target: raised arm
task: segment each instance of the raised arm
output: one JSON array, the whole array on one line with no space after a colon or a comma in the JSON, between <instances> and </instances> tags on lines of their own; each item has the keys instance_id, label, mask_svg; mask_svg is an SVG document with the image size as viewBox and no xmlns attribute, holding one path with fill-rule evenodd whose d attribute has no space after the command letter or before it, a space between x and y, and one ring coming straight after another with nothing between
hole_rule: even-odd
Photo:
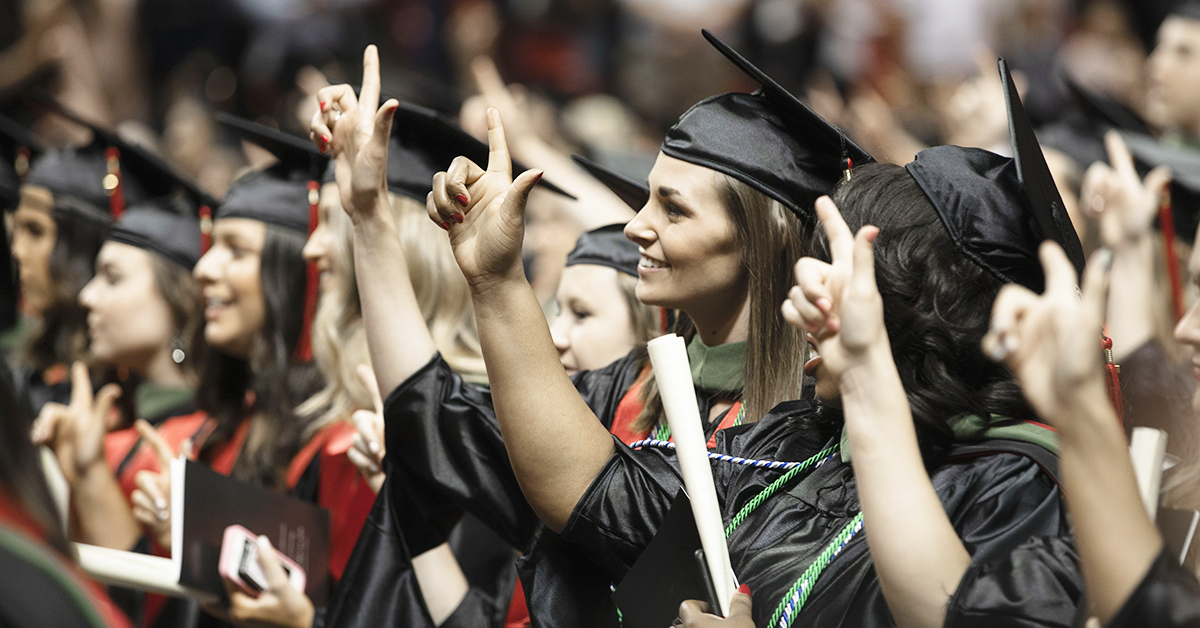
<instances>
[{"instance_id":1,"label":"raised arm","mask_svg":"<svg viewBox=\"0 0 1200 628\"><path fill-rule=\"evenodd\" d=\"M372 44L364 51L362 92L357 98L349 84L322 88L318 93L319 110L314 116L311 127L313 140L321 150L333 155L337 184L342 203L353 224L354 260L363 318L371 360L380 389L391 391L429 361L436 351L414 293L390 208L386 179L389 140L393 115L399 103L391 99L379 108L380 82L378 51Z\"/></svg>"},{"instance_id":2,"label":"raised arm","mask_svg":"<svg viewBox=\"0 0 1200 628\"><path fill-rule=\"evenodd\" d=\"M461 211L464 217L450 226L449 235L456 259L470 286L481 344L491 386L493 402L514 473L536 514L553 530L563 529L576 503L613 453L612 439L572 385L558 359L542 310L522 270L521 253L526 197L543 173L531 169L512 180L510 159L499 112L488 109L489 164L486 171L462 156L456 159L447 172L436 174L427 204L431 219L442 224Z\"/></svg>"},{"instance_id":3,"label":"raised arm","mask_svg":"<svg viewBox=\"0 0 1200 628\"><path fill-rule=\"evenodd\" d=\"M838 384L853 456L852 462L864 518L864 529L887 604L900 628L943 626L947 607L971 559L947 516L925 469L907 399L892 354L884 324L882 300L875 282L873 244L879 229L867 226L852 234L832 201L824 196L816 202L816 211L826 230L833 261L830 265L811 258L800 259L796 268L797 283L783 307L785 320L814 336L824 364Z\"/></svg>"},{"instance_id":4,"label":"raised arm","mask_svg":"<svg viewBox=\"0 0 1200 628\"><path fill-rule=\"evenodd\" d=\"M1059 430L1061 474L1073 522L1088 599L1093 612L1105 626L1138 585L1162 547L1162 540L1141 501L1122 429L1107 396L1097 338L1103 319L1110 255L1105 249L1094 254L1084 274L1083 301L1076 297L1073 267L1057 244L1046 243L1040 252L1047 280L1045 293L1041 297L1022 287L1013 285L1003 288L993 307L992 327L983 342L986 354L1004 361L1016 375L1031 406Z\"/></svg>"}]
</instances>

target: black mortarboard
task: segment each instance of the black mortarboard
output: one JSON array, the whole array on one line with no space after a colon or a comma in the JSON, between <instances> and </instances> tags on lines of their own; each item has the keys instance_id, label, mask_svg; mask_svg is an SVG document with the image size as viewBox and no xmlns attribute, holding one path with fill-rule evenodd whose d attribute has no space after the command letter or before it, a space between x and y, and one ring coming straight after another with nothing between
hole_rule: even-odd
<instances>
[{"instance_id":1,"label":"black mortarboard","mask_svg":"<svg viewBox=\"0 0 1200 628\"><path fill-rule=\"evenodd\" d=\"M1061 245L1078 271L1082 272L1084 261L1082 248L1056 188L1005 62L999 60L1000 74L1005 86L1013 158L1008 158L980 149L951 146L940 146L921 151L906 168L927 195L960 251L1003 282L1021 284L1037 292L1044 288L1044 278L1038 257L1038 247L1044 239L1053 239Z\"/></svg>"},{"instance_id":2,"label":"black mortarboard","mask_svg":"<svg viewBox=\"0 0 1200 628\"><path fill-rule=\"evenodd\" d=\"M1101 127L1144 133L1149 133L1150 129L1145 120L1133 110L1105 95L1090 90L1080 85L1069 76L1063 73L1062 79L1073 99L1083 111L1087 118L1096 122Z\"/></svg>"},{"instance_id":3,"label":"black mortarboard","mask_svg":"<svg viewBox=\"0 0 1200 628\"><path fill-rule=\"evenodd\" d=\"M402 146L421 155L421 161L434 168L434 172L446 170L457 156L464 156L482 167L486 167L490 151L488 145L470 135L449 118L439 112L399 100L399 106L394 115L393 128L393 140L398 139ZM574 197L543 178L538 184L548 190L573 199ZM512 167L514 174L522 172L527 168L513 160ZM389 187L392 187L393 165L389 157ZM397 181L408 181L411 177L405 176ZM396 191L408 189L406 184ZM422 194L419 199L424 200L426 195Z\"/></svg>"},{"instance_id":4,"label":"black mortarboard","mask_svg":"<svg viewBox=\"0 0 1200 628\"><path fill-rule=\"evenodd\" d=\"M600 227L584 233L579 238L574 248L567 256L566 266L586 264L610 267L620 272L636 277L638 276L637 268L640 257L639 246L624 236L624 224L613 224Z\"/></svg>"},{"instance_id":5,"label":"black mortarboard","mask_svg":"<svg viewBox=\"0 0 1200 628\"><path fill-rule=\"evenodd\" d=\"M605 185L636 212L641 210L650 199L650 191L647 185L639 183L586 158L573 154L572 159Z\"/></svg>"},{"instance_id":6,"label":"black mortarboard","mask_svg":"<svg viewBox=\"0 0 1200 628\"><path fill-rule=\"evenodd\" d=\"M69 148L48 152L35 162L25 183L46 187L56 194L68 195L108 211L115 220L127 207L172 194L182 186L192 192L199 192L195 185L180 177L166 161L143 147L125 140L112 131L90 122L45 95L35 94L36 101L69 120L91 130L94 136L91 145L76 149Z\"/></svg>"},{"instance_id":7,"label":"black mortarboard","mask_svg":"<svg viewBox=\"0 0 1200 628\"><path fill-rule=\"evenodd\" d=\"M1171 216L1176 237L1189 244L1194 241L1200 221L1200 150L1181 146L1171 146L1147 135L1126 132L1121 134L1133 157L1139 172L1143 175L1153 168L1164 165L1171 169Z\"/></svg>"},{"instance_id":8,"label":"black mortarboard","mask_svg":"<svg viewBox=\"0 0 1200 628\"><path fill-rule=\"evenodd\" d=\"M18 203L20 186L24 178L28 173L31 161L42 152L42 144L31 131L7 116L0 115L0 168L0 209L10 209Z\"/></svg>"},{"instance_id":9,"label":"black mortarboard","mask_svg":"<svg viewBox=\"0 0 1200 628\"><path fill-rule=\"evenodd\" d=\"M315 148L310 141L243 119L219 113L216 120L236 131L241 138L257 145L274 154L278 162L267 168L244 175L233 183L218 211L217 218L248 218L297 232L307 237L317 228L319 188L330 160ZM319 286L319 272L315 264L310 262L307 266L303 327L293 355L297 361L308 362L312 358L310 329L315 312Z\"/></svg>"},{"instance_id":10,"label":"black mortarboard","mask_svg":"<svg viewBox=\"0 0 1200 628\"><path fill-rule=\"evenodd\" d=\"M160 255L190 271L195 265L201 254L201 225L195 214L195 207L176 199L169 207L156 204L146 204L132 207L112 227L108 239L113 241L138 247Z\"/></svg>"},{"instance_id":11,"label":"black mortarboard","mask_svg":"<svg viewBox=\"0 0 1200 628\"><path fill-rule=\"evenodd\" d=\"M843 131L831 125L731 48L705 30L704 37L726 57L761 86L753 94L729 93L708 98L691 107L667 133L661 149L664 154L730 175L778 201L803 218L814 219L812 205L818 197L832 192L848 166L874 161L872 157L848 138Z\"/></svg>"},{"instance_id":12,"label":"black mortarboard","mask_svg":"<svg viewBox=\"0 0 1200 628\"><path fill-rule=\"evenodd\" d=\"M430 156L422 151L404 146L395 131L399 125L394 123L392 136L389 141L387 175L387 184L390 191L418 200L424 203L428 194L432 191L432 178L440 170Z\"/></svg>"},{"instance_id":13,"label":"black mortarboard","mask_svg":"<svg viewBox=\"0 0 1200 628\"><path fill-rule=\"evenodd\" d=\"M233 183L217 212L217 218L237 217L253 219L308 235L310 231L310 205L315 204L310 183L322 181L329 158L317 151L310 141L250 121L225 114L217 114L216 120L235 131L239 137L272 153L279 161L267 168L244 175Z\"/></svg>"}]
</instances>

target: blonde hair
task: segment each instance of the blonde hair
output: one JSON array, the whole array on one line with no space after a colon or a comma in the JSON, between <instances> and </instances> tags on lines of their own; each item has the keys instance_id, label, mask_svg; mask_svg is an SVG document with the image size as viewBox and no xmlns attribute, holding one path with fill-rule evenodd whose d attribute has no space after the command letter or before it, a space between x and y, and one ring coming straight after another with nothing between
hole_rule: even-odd
<instances>
[{"instance_id":1,"label":"blonde hair","mask_svg":"<svg viewBox=\"0 0 1200 628\"><path fill-rule=\"evenodd\" d=\"M372 409L372 399L366 386L357 373L357 366L370 363L353 259L351 222L339 205L328 212L331 271L338 278L333 291L322 296L311 328L314 361L326 380L325 387L296 408L300 416L313 417L303 432L307 438L333 422L346 419L357 409ZM406 197L390 194L392 211L416 298L436 347L451 368L469 381L487 381L467 283L454 259L446 234L429 220L424 205ZM389 391L380 391L386 397Z\"/></svg>"}]
</instances>

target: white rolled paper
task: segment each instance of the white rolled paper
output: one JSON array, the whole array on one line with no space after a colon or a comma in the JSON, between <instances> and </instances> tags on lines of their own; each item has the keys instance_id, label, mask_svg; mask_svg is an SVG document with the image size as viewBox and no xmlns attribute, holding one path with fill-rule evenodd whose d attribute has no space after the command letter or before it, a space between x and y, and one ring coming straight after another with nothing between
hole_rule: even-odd
<instances>
[{"instance_id":1,"label":"white rolled paper","mask_svg":"<svg viewBox=\"0 0 1200 628\"><path fill-rule=\"evenodd\" d=\"M738 585L732 570L710 464L686 348L682 338L674 334L667 334L650 341L647 347L666 416L676 448L676 453L716 592L723 616L728 616L731 599Z\"/></svg>"}]
</instances>

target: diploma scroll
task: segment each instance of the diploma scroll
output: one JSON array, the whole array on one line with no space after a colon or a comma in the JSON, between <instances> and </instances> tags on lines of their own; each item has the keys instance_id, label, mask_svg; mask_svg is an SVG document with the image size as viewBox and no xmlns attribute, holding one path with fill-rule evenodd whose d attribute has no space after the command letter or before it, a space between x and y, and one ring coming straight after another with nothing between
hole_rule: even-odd
<instances>
[{"instance_id":1,"label":"diploma scroll","mask_svg":"<svg viewBox=\"0 0 1200 628\"><path fill-rule=\"evenodd\" d=\"M682 338L674 334L668 334L650 341L647 347L666 416L676 448L676 452L709 569L721 608L721 616L728 616L730 603L737 586L736 578L732 570L705 440L685 345Z\"/></svg>"}]
</instances>

